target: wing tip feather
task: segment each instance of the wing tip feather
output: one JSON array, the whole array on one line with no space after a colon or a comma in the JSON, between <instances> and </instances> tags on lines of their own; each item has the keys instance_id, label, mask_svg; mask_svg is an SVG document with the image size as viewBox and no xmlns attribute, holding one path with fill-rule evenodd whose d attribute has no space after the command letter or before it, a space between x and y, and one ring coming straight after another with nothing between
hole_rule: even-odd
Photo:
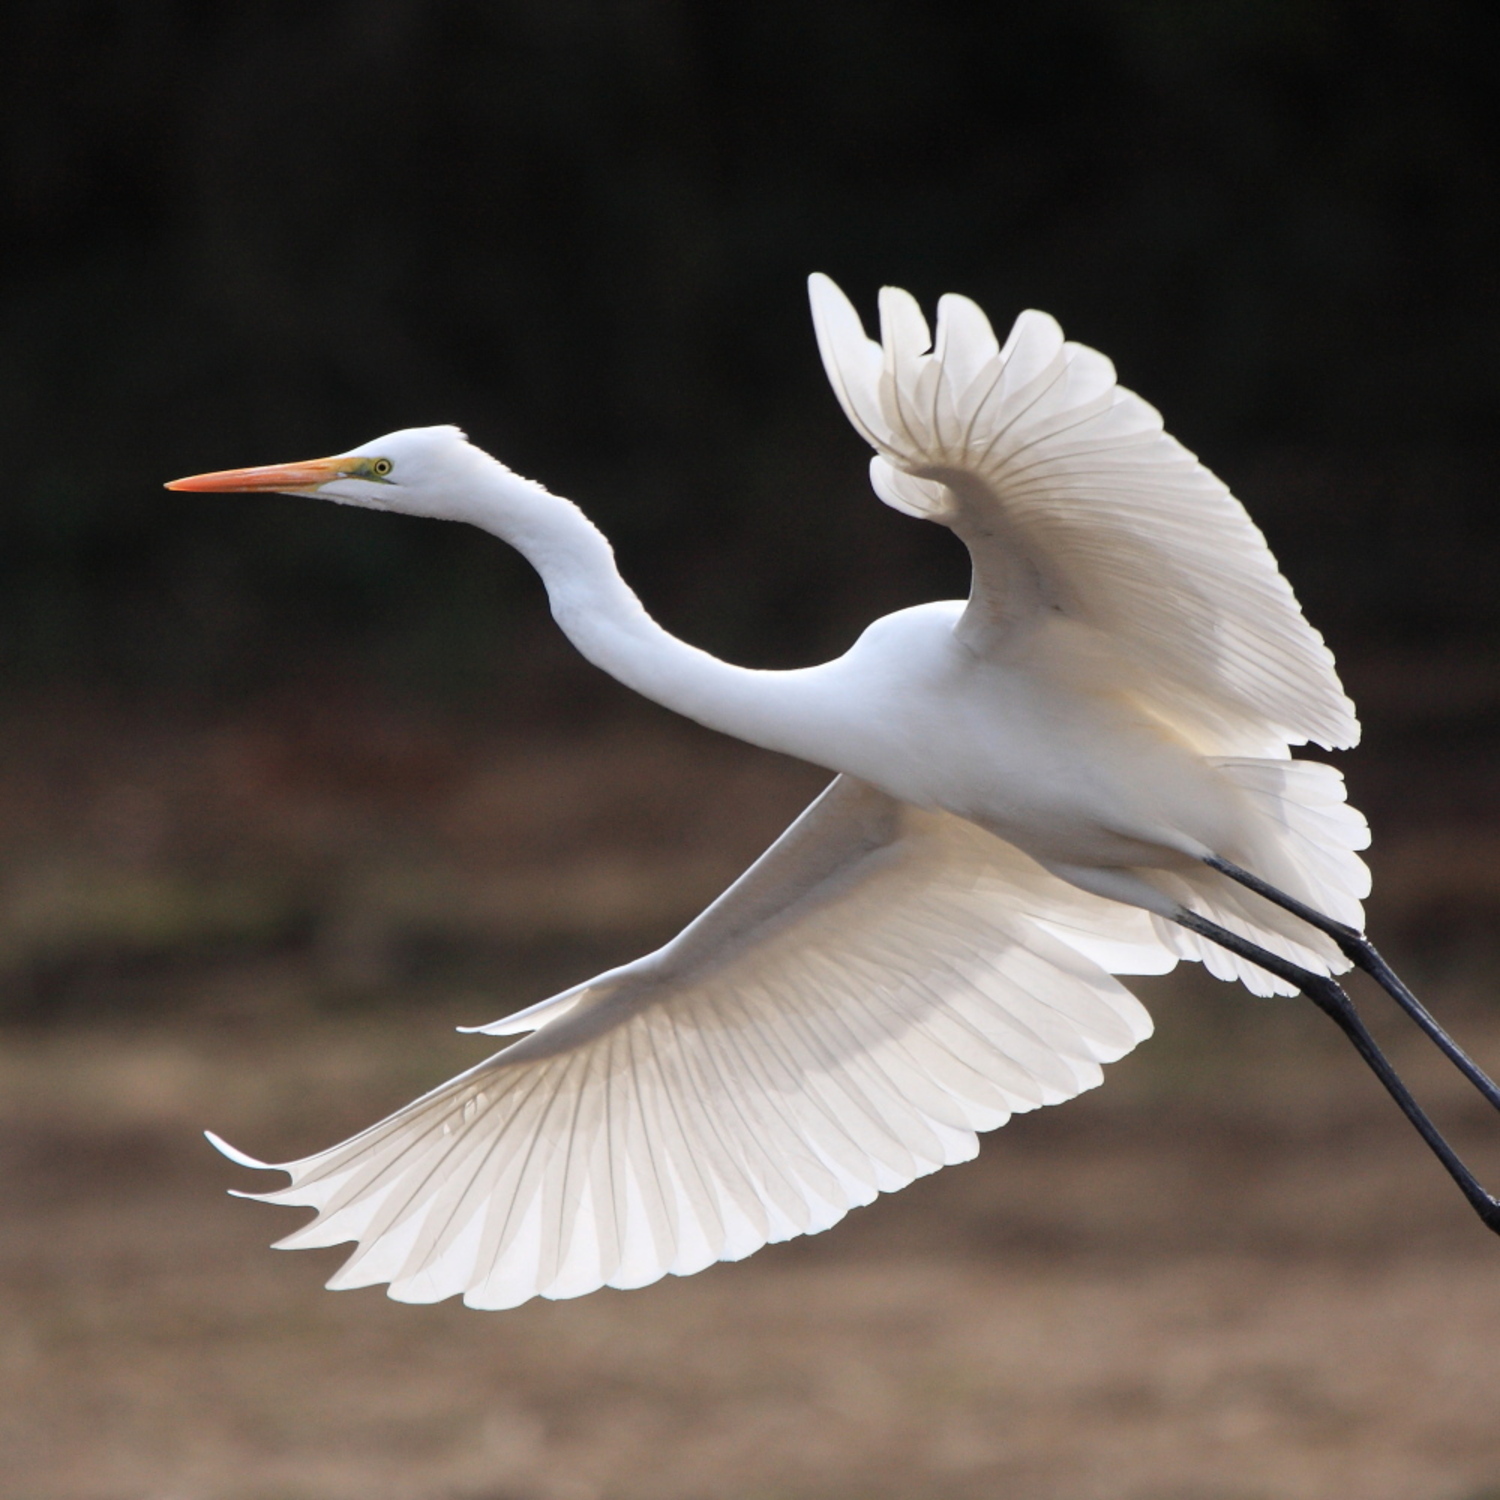
<instances>
[{"instance_id":1,"label":"wing tip feather","mask_svg":"<svg viewBox=\"0 0 1500 1500\"><path fill-rule=\"evenodd\" d=\"M211 1130L204 1129L203 1134L207 1141L222 1155L234 1163L256 1170L286 1170L277 1164L262 1161L235 1147ZM248 1196L243 1193L236 1196Z\"/></svg>"}]
</instances>

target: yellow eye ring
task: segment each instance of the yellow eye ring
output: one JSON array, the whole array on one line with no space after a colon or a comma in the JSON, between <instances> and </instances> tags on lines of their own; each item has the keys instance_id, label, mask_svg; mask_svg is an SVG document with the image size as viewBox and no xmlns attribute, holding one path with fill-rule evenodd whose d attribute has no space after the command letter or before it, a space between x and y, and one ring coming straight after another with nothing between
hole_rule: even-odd
<instances>
[{"instance_id":1,"label":"yellow eye ring","mask_svg":"<svg viewBox=\"0 0 1500 1500\"><path fill-rule=\"evenodd\" d=\"M380 458L373 461L371 468L374 474L382 477L389 474L392 470L393 466L390 460L385 458Z\"/></svg>"}]
</instances>

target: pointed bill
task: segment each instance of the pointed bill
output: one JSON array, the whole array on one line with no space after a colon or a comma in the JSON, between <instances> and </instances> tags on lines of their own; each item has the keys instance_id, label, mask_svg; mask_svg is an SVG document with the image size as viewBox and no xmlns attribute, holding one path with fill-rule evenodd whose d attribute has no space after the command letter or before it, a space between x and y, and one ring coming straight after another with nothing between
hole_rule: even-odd
<instances>
[{"instance_id":1,"label":"pointed bill","mask_svg":"<svg viewBox=\"0 0 1500 1500\"><path fill-rule=\"evenodd\" d=\"M301 494L314 494L323 485L349 474L354 461L346 456L315 459L296 463L263 466L204 473L169 482L164 487L170 490L196 492L267 492Z\"/></svg>"}]
</instances>

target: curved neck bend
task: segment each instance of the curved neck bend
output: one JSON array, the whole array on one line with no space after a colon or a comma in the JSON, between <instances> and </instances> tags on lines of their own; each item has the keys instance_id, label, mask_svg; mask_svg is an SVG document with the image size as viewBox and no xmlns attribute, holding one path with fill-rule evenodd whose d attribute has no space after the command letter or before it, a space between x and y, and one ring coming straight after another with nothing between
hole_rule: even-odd
<instances>
[{"instance_id":1,"label":"curved neck bend","mask_svg":"<svg viewBox=\"0 0 1500 1500\"><path fill-rule=\"evenodd\" d=\"M814 727L818 695L806 672L753 670L728 664L670 634L651 617L620 575L610 543L577 506L488 459L487 472L462 516L514 546L534 566L546 587L553 616L566 635L589 661L637 692L704 725L758 745L816 761L823 760Z\"/></svg>"}]
</instances>

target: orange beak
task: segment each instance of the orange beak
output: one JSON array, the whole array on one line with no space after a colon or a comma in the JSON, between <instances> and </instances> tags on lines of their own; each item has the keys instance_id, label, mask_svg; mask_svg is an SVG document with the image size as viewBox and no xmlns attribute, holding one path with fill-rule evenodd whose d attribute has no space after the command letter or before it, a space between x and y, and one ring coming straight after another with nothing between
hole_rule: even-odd
<instances>
[{"instance_id":1,"label":"orange beak","mask_svg":"<svg viewBox=\"0 0 1500 1500\"><path fill-rule=\"evenodd\" d=\"M270 492L312 494L320 487L348 472L351 460L344 458L332 457L289 464L263 466L199 474L166 483L165 488L176 491L209 492Z\"/></svg>"}]
</instances>

